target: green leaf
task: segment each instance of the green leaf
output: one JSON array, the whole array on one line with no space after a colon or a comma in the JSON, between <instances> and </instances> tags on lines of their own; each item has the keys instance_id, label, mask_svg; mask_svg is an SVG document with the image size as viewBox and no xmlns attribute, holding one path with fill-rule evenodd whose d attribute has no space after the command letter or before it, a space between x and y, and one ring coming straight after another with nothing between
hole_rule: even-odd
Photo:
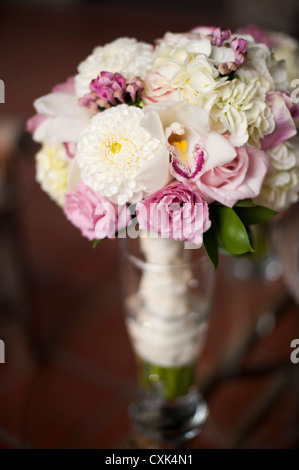
<instances>
[{"instance_id":1,"label":"green leaf","mask_svg":"<svg viewBox=\"0 0 299 470\"><path fill-rule=\"evenodd\" d=\"M97 248L96 247L101 240L97 239L95 239L94 241L93 239L92 246L93 248Z\"/></svg>"},{"instance_id":2,"label":"green leaf","mask_svg":"<svg viewBox=\"0 0 299 470\"><path fill-rule=\"evenodd\" d=\"M216 271L218 265L219 258L218 253L218 244L213 222L209 230L203 233L203 244L206 252L209 258L213 264Z\"/></svg>"},{"instance_id":3,"label":"green leaf","mask_svg":"<svg viewBox=\"0 0 299 470\"><path fill-rule=\"evenodd\" d=\"M235 207L235 211L243 223L243 224L247 226L262 223L268 220L278 213L266 207L257 205L252 207Z\"/></svg>"},{"instance_id":4,"label":"green leaf","mask_svg":"<svg viewBox=\"0 0 299 470\"><path fill-rule=\"evenodd\" d=\"M255 205L252 201L251 199L245 199L240 201L235 204L234 208L239 207L255 207Z\"/></svg>"},{"instance_id":5,"label":"green leaf","mask_svg":"<svg viewBox=\"0 0 299 470\"><path fill-rule=\"evenodd\" d=\"M243 254L248 252L252 252L254 251L251 245L246 228L238 216L233 209L225 206L218 206L216 213L217 225L219 233L224 249L229 253L235 255Z\"/></svg>"}]
</instances>

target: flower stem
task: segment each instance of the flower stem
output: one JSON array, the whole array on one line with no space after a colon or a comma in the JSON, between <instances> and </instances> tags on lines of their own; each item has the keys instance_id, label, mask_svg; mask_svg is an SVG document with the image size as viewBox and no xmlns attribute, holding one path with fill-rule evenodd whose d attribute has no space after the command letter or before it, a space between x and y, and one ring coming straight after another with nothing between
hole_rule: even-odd
<instances>
[{"instance_id":1,"label":"flower stem","mask_svg":"<svg viewBox=\"0 0 299 470\"><path fill-rule=\"evenodd\" d=\"M138 378L139 386L156 396L166 399L171 400L188 393L191 386L194 382L194 364L175 367L164 367L150 363L137 356Z\"/></svg>"}]
</instances>

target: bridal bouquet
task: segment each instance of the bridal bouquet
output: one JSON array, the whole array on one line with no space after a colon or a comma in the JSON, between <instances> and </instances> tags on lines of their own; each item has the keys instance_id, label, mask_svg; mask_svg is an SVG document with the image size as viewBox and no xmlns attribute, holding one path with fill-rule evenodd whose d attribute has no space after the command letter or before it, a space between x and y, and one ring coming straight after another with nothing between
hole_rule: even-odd
<instances>
[{"instance_id":1,"label":"bridal bouquet","mask_svg":"<svg viewBox=\"0 0 299 470\"><path fill-rule=\"evenodd\" d=\"M162 237L187 242L198 247L203 244L213 264L217 266L219 249L234 255L252 251L250 226L264 221L298 201L299 187L299 146L296 136L296 119L299 114L299 108L292 96L292 89L285 62L276 60L270 46L249 31L233 34L215 27L197 27L186 33L167 33L152 45L125 37L96 48L78 67L77 73L34 102L36 113L27 123L27 129L42 146L36 157L36 177L42 188L64 211L67 218L90 240L96 242L106 237L113 238L134 229L158 234Z\"/></svg>"},{"instance_id":2,"label":"bridal bouquet","mask_svg":"<svg viewBox=\"0 0 299 470\"><path fill-rule=\"evenodd\" d=\"M297 201L299 193L299 143L297 139L296 120L299 115L296 92L292 87L293 79L283 60L276 60L273 43L268 43L268 36L253 28L235 33L215 27L197 27L186 33L167 33L152 45L125 37L96 48L78 67L77 73L34 102L36 113L27 123L27 129L42 146L36 156L36 177L42 188L64 211L67 218L95 245L100 239L140 235L140 244L145 259L137 292L130 293L124 302L129 315L127 324L137 356L141 387L169 401L188 394L192 386L196 359L204 344L206 320L209 307L209 277L204 270L199 283L195 280L184 248L204 247L212 263L208 263L209 269L217 268L219 251L233 255L239 255L253 251L250 227L265 221ZM135 407L137 419L145 427L152 426L159 431L160 414L164 437L167 433L165 416L170 419L171 412L168 406L158 414L141 402ZM174 413L170 423L181 422L184 435L201 415L198 398L194 395L192 400L193 420L187 412L187 425ZM192 304L189 292L192 287L202 289Z\"/></svg>"}]
</instances>

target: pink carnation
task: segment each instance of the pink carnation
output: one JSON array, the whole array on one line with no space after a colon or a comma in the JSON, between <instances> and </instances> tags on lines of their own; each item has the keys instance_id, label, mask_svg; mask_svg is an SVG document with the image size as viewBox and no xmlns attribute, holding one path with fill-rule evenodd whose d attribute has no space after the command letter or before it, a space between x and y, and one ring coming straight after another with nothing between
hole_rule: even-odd
<instances>
[{"instance_id":1,"label":"pink carnation","mask_svg":"<svg viewBox=\"0 0 299 470\"><path fill-rule=\"evenodd\" d=\"M76 191L66 194L64 211L66 216L75 226L81 230L82 235L90 240L107 238L114 238L116 233L127 226L130 220L130 215L126 206L117 206L113 204L106 198L94 192L87 186L79 181Z\"/></svg>"},{"instance_id":2,"label":"pink carnation","mask_svg":"<svg viewBox=\"0 0 299 470\"><path fill-rule=\"evenodd\" d=\"M209 215L208 206L197 193L193 192L190 187L182 183L174 182L153 194L143 201L138 202L136 206L137 219L141 230L148 230L159 234L163 237L178 240L191 242L202 245L202 234L210 228L211 223L209 219Z\"/></svg>"},{"instance_id":3,"label":"pink carnation","mask_svg":"<svg viewBox=\"0 0 299 470\"><path fill-rule=\"evenodd\" d=\"M229 207L233 207L238 201L249 198L253 198L259 195L262 183L267 172L269 161L265 152L260 150L243 146L236 149L237 155L234 160L221 166L216 167L203 174L194 184L203 198L209 203L217 201Z\"/></svg>"}]
</instances>

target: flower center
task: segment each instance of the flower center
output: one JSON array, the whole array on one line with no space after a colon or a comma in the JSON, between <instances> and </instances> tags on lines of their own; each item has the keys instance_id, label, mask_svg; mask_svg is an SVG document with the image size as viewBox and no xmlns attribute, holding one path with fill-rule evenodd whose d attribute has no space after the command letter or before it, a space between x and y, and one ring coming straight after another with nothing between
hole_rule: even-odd
<instances>
[{"instance_id":1,"label":"flower center","mask_svg":"<svg viewBox=\"0 0 299 470\"><path fill-rule=\"evenodd\" d=\"M173 141L172 144L174 146L178 149L181 155L181 158L186 159L188 159L189 158L186 152L187 150L187 142L186 140L183 140L179 141Z\"/></svg>"},{"instance_id":2,"label":"flower center","mask_svg":"<svg viewBox=\"0 0 299 470\"><path fill-rule=\"evenodd\" d=\"M103 154L106 165L113 164L121 167L126 166L131 167L133 164L136 165L138 158L136 154L136 146L133 141L125 137L117 136L117 138L111 137L105 141L104 146L104 150Z\"/></svg>"}]
</instances>

